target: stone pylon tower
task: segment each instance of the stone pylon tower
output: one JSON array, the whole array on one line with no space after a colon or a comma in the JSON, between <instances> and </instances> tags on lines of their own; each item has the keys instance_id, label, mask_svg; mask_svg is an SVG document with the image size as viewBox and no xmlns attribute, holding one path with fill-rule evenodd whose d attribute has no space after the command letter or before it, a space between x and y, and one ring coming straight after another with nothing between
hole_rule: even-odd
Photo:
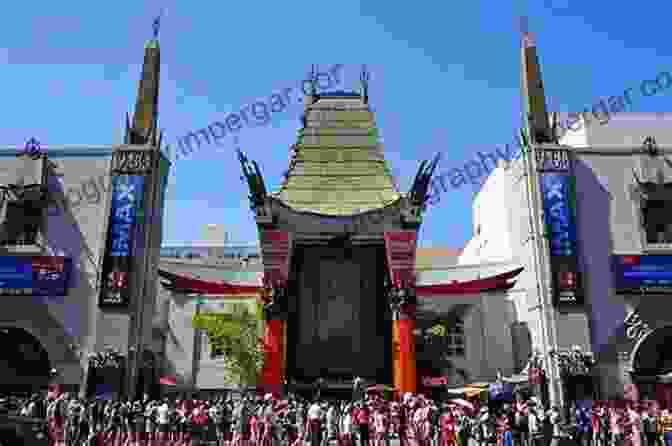
<instances>
[{"instance_id":1,"label":"stone pylon tower","mask_svg":"<svg viewBox=\"0 0 672 446\"><path fill-rule=\"evenodd\" d=\"M151 322L155 306L157 272L162 233L164 195L170 162L161 151L162 135L158 130L158 107L160 64L160 50L158 38L159 18L154 21L154 36L146 42L143 67L138 89L138 95L132 119L127 116L124 144L114 149L111 166L111 201L100 285L99 304L100 310L96 333L96 350L100 351L107 345L112 345L126 355L126 366L120 379L122 392L132 396L146 390L156 380L157 366L148 346L151 341ZM138 384L145 388L139 390Z\"/></svg>"}]
</instances>

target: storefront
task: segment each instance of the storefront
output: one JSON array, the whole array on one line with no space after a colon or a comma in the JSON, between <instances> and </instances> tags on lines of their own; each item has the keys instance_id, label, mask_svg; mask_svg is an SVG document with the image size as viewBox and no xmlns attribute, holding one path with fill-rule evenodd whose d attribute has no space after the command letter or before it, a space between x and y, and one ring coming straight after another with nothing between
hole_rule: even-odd
<instances>
[{"instance_id":1,"label":"storefront","mask_svg":"<svg viewBox=\"0 0 672 446\"><path fill-rule=\"evenodd\" d=\"M662 255L641 255L624 256L620 255L613 258L616 294L623 296L628 310L615 340L618 347L618 360L622 374L625 396L631 399L653 399L663 402L672 403L672 352L669 348L672 344L672 319L670 297L672 288L672 256Z\"/></svg>"}]
</instances>

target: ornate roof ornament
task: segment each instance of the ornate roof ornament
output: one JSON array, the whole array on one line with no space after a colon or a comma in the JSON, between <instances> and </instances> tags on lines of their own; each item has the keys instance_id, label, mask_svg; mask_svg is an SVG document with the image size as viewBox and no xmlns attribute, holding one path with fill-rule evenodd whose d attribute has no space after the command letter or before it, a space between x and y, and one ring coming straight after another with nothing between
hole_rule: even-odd
<instances>
[{"instance_id":1,"label":"ornate roof ornament","mask_svg":"<svg viewBox=\"0 0 672 446\"><path fill-rule=\"evenodd\" d=\"M153 39L157 41L158 37L160 29L161 19L164 11L163 7L159 14L154 20L152 24L153 32Z\"/></svg>"},{"instance_id":2,"label":"ornate roof ornament","mask_svg":"<svg viewBox=\"0 0 672 446\"><path fill-rule=\"evenodd\" d=\"M241 177L241 180L246 180L250 191L249 197L252 210L264 206L267 193L262 175L258 165L254 159L250 162L243 152L238 147L236 151L240 162L244 177Z\"/></svg>"},{"instance_id":3,"label":"ornate roof ornament","mask_svg":"<svg viewBox=\"0 0 672 446\"><path fill-rule=\"evenodd\" d=\"M370 78L370 74L367 70L367 69L366 65L362 65L362 70L360 76L360 80L362 87L362 94L363 102L368 105L368 87Z\"/></svg>"},{"instance_id":4,"label":"ornate roof ornament","mask_svg":"<svg viewBox=\"0 0 672 446\"><path fill-rule=\"evenodd\" d=\"M311 86L311 95L314 96L318 96L318 71L319 67L315 64L314 63L311 67L311 71L309 74L309 79Z\"/></svg>"},{"instance_id":5,"label":"ornate roof ornament","mask_svg":"<svg viewBox=\"0 0 672 446\"><path fill-rule=\"evenodd\" d=\"M438 152L433 161L429 162L426 160L421 163L409 193L409 198L412 204L418 206L423 206L429 197L428 194L429 184L440 159L441 155Z\"/></svg>"}]
</instances>

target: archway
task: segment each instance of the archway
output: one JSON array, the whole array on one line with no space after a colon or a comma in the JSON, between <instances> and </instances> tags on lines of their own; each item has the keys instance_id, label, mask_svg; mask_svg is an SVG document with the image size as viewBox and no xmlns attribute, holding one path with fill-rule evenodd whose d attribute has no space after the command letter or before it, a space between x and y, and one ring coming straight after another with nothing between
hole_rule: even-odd
<instances>
[{"instance_id":1,"label":"archway","mask_svg":"<svg viewBox=\"0 0 672 446\"><path fill-rule=\"evenodd\" d=\"M2 348L0 352L0 391L4 393L31 392L46 387L49 383L51 367L50 359L47 352L38 339L24 329L15 327L0 327L0 344Z\"/></svg>"},{"instance_id":2,"label":"archway","mask_svg":"<svg viewBox=\"0 0 672 446\"><path fill-rule=\"evenodd\" d=\"M672 376L672 352L669 348L672 343L672 325L656 329L640 342L633 356L633 381L637 384L640 399L655 399L672 408L672 384L666 381L665 376Z\"/></svg>"}]
</instances>

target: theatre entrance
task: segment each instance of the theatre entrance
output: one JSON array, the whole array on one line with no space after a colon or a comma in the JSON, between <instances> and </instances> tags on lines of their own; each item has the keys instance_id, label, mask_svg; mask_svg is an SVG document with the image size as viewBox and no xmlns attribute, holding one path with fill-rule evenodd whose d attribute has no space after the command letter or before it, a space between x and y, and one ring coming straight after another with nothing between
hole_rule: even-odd
<instances>
[{"instance_id":1,"label":"theatre entrance","mask_svg":"<svg viewBox=\"0 0 672 446\"><path fill-rule=\"evenodd\" d=\"M672 326L667 326L655 330L644 340L635 353L633 364L633 381L638 387L640 399L656 400L668 407L672 407L672 351L669 347L672 343Z\"/></svg>"},{"instance_id":2,"label":"theatre entrance","mask_svg":"<svg viewBox=\"0 0 672 446\"><path fill-rule=\"evenodd\" d=\"M16 393L33 392L47 387L49 383L51 367L49 358L45 349L35 337L23 329L14 327L0 327L0 365L0 393Z\"/></svg>"},{"instance_id":3,"label":"theatre entrance","mask_svg":"<svg viewBox=\"0 0 672 446\"><path fill-rule=\"evenodd\" d=\"M296 248L290 282L290 296L296 297L288 299L287 350L287 380L299 384L310 384L320 377L327 381L327 386L343 386L357 376L364 378L369 382L388 384L392 382L391 351L391 315L384 292L386 266L384 246L365 246L334 247L326 246L300 246Z\"/></svg>"}]
</instances>

